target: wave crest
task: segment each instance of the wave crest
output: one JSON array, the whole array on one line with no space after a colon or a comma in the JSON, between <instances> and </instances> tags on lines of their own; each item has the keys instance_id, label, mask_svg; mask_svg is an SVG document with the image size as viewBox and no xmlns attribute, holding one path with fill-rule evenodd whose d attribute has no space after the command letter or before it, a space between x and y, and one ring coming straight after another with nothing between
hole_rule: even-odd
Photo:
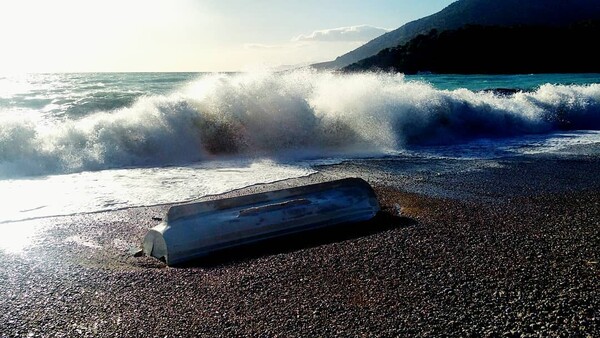
<instances>
[{"instance_id":1,"label":"wave crest","mask_svg":"<svg viewBox=\"0 0 600 338\"><path fill-rule=\"evenodd\" d=\"M376 154L423 144L451 144L481 137L498 137L547 132L562 129L600 129L600 84L577 86L544 85L534 92L521 92L511 95L498 95L491 92L475 92L464 89L454 90L438 90L424 82L406 81L402 75L381 73L343 74L307 70L282 73L255 73L231 75L215 74L203 76L168 96L148 96L138 99L132 106L114 111L96 113L79 119L59 122L33 120L28 117L0 114L0 176L30 175L72 172L120 167L190 163L220 156L238 155L271 157L367 153Z\"/></svg>"}]
</instances>

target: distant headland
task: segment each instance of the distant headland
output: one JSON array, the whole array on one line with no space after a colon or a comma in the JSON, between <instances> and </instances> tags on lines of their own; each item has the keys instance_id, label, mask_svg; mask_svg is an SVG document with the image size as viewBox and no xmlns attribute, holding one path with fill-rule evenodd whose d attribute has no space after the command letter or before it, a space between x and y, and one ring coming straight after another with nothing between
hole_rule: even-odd
<instances>
[{"instance_id":1,"label":"distant headland","mask_svg":"<svg viewBox=\"0 0 600 338\"><path fill-rule=\"evenodd\" d=\"M599 67L589 60L598 59L597 54L587 55L598 36L597 29L600 19L600 1L580 0L458 0L439 12L408 23L394 30L384 34L332 61L310 65L316 69L344 69L350 70L369 69L407 70L411 72L434 71L433 66L444 72L526 73L539 72L596 72ZM418 53L425 61L416 60L414 56L405 53ZM449 64L456 61L455 65Z\"/></svg>"},{"instance_id":2,"label":"distant headland","mask_svg":"<svg viewBox=\"0 0 600 338\"><path fill-rule=\"evenodd\" d=\"M540 73L600 73L600 51L595 42L600 35L600 21L586 21L565 27L547 26L466 26L459 29L440 32L435 29L426 34L419 35L405 44L392 48L387 48L373 56L359 61L343 68L344 71L355 71L376 70L402 72L406 74L413 74L421 72L467 74L517 74Z\"/></svg>"}]
</instances>

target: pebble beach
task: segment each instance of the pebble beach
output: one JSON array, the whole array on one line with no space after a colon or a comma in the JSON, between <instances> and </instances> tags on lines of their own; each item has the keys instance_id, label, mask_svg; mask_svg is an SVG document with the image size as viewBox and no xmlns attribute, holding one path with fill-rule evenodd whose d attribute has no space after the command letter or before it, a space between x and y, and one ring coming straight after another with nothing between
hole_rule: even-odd
<instances>
[{"instance_id":1,"label":"pebble beach","mask_svg":"<svg viewBox=\"0 0 600 338\"><path fill-rule=\"evenodd\" d=\"M574 149L567 154L531 155L485 160L465 160L397 161L393 159L365 159L321 167L311 176L249 187L213 198L271 190L347 177L360 177L372 184L384 212L366 224L320 231L256 245L181 267L169 267L154 258L133 256L145 232L162 218L170 205L163 205L0 224L5 233L13 233L5 250L0 250L0 337L376 337L433 336L548 337L600 337L600 264L600 156L584 149ZM10 230L25 229L24 234Z\"/></svg>"}]
</instances>

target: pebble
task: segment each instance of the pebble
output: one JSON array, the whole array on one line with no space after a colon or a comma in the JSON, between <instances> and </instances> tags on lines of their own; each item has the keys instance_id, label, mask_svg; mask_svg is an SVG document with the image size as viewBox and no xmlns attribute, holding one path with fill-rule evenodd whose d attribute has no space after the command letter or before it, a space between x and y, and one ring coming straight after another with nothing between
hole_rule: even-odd
<instances>
[{"instance_id":1,"label":"pebble","mask_svg":"<svg viewBox=\"0 0 600 338\"><path fill-rule=\"evenodd\" d=\"M367 160L326 167L317 175L276 184L308 183L351 174L369 178L382 204L392 209L403 206L393 224L369 224L369 231L322 235L326 240L313 239L310 245L283 242L276 249L243 255L216 264L171 268L148 257L132 257L129 253L110 249L109 242L118 237L133 243L156 223L151 216L164 214L166 205L51 219L55 226L44 243L19 256L0 253L3 264L0 268L0 331L3 336L27 336L32 333L44 336L76 335L102 337L127 336L230 336L234 337L433 336L581 336L600 337L599 323L596 316L600 303L598 265L585 263L598 260L600 207L600 186L590 181L589 173L600 166L600 159L590 157L584 163L559 158L505 159L501 169L435 174L412 182L409 175L398 178L389 174L402 169L403 163ZM71 248L60 239L83 233L109 249ZM473 163L449 161L448 166L469 166ZM257 185L244 191L250 192L267 188Z\"/></svg>"}]
</instances>

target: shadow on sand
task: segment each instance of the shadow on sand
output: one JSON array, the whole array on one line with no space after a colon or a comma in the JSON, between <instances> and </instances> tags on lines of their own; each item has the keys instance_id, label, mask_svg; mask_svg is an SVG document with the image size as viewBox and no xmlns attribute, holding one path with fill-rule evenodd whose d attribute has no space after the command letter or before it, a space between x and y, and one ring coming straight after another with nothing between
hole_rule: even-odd
<instances>
[{"instance_id":1,"label":"shadow on sand","mask_svg":"<svg viewBox=\"0 0 600 338\"><path fill-rule=\"evenodd\" d=\"M177 265L176 268L199 267L208 268L245 261L264 256L291 252L303 249L367 236L393 229L411 227L417 224L416 220L406 217L397 216L385 208L370 221L351 224L346 224L303 232L253 243L230 249L222 250L207 257L191 261L184 264Z\"/></svg>"}]
</instances>

